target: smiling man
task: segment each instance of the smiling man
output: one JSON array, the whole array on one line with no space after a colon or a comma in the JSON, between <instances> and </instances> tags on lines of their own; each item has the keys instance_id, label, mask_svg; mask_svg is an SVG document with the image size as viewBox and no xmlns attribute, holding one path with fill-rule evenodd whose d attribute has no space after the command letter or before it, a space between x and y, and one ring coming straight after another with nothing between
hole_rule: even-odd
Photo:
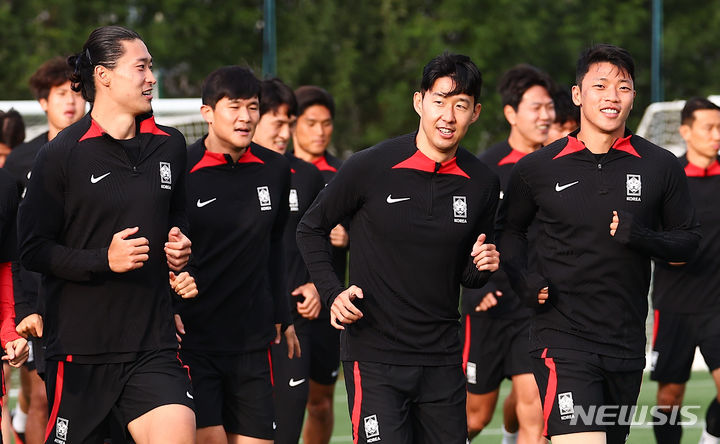
<instances>
[{"instance_id":1,"label":"smiling man","mask_svg":"<svg viewBox=\"0 0 720 444\"><path fill-rule=\"evenodd\" d=\"M314 202L298 226L298 244L312 278L330 311L330 323L341 331L341 350L354 442L431 443L465 443L467 435L465 415L465 383L461 365L461 347L458 335L458 308L460 284L473 288L484 284L498 265L499 253L484 240L493 233L493 222L499 194L498 180L485 165L459 146L469 127L480 115L481 74L468 56L443 54L430 61L424 69L420 91L413 95L413 107L421 118L417 132L387 140L352 156ZM328 246L329 231L344 218L352 218L350 253L350 288L346 288L336 276Z\"/></svg>"},{"instance_id":2,"label":"smiling man","mask_svg":"<svg viewBox=\"0 0 720 444\"><path fill-rule=\"evenodd\" d=\"M624 443L629 432L629 422L619 407L631 408L637 401L645 359L645 326L651 257L677 262L687 261L696 250L700 238L685 176L674 155L627 131L625 123L634 101L634 63L627 50L603 43L583 51L577 63L576 82L572 92L574 103L581 108L580 129L548 146L519 160L512 172L501 214L506 214L501 241L503 265L516 291L536 306L530 332L534 374L543 401L544 433L554 444L577 443ZM527 265L527 230L534 218L542 225L536 244L537 264Z\"/></svg>"}]
</instances>

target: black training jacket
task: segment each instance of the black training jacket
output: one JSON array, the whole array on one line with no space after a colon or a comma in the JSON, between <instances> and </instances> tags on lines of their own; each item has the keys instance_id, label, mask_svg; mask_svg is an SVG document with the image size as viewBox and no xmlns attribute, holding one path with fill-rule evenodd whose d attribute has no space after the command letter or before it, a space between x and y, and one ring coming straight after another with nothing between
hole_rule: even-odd
<instances>
[{"instance_id":1,"label":"black training jacket","mask_svg":"<svg viewBox=\"0 0 720 444\"><path fill-rule=\"evenodd\" d=\"M517 292L527 298L537 300L537 293L543 286L549 285L549 300L539 308L532 321L531 340L534 349L559 348L587 351L613 357L633 359L645 357L645 327L651 256L673 261L688 261L697 248L700 237L684 174L676 158L670 152L628 132L605 155L594 155L576 137L577 131L521 159L512 171L502 211L506 218L500 242L501 262ZM541 225L536 251L538 258L537 270L529 270L526 265L527 248L526 229L535 218ZM619 214L620 225L614 237L609 234L614 210Z\"/></svg>"},{"instance_id":2,"label":"black training jacket","mask_svg":"<svg viewBox=\"0 0 720 444\"><path fill-rule=\"evenodd\" d=\"M203 137L191 145L188 152L187 195L187 208L193 245L193 255L190 272L195 277L199 293L196 298L183 300L180 309L186 332L182 344L183 349L217 353L241 353L267 349L275 336L275 323L287 324L291 323L283 256L283 232L288 213L288 197L290 185L290 173L289 162L284 156L255 144L251 145L235 163L229 155L207 151Z\"/></svg>"},{"instance_id":3,"label":"black training jacket","mask_svg":"<svg viewBox=\"0 0 720 444\"><path fill-rule=\"evenodd\" d=\"M351 217L350 238L350 283L363 289L364 299L356 299L356 305L365 315L357 322L347 326L341 335L341 358L404 365L447 365L461 363L458 307L460 284L474 288L483 285L490 276L490 272L479 272L472 262L471 249L479 234L486 233L491 239L499 192L498 178L481 162L464 149L458 149L456 157L442 164L434 162L420 152L415 145L415 133L388 140L354 155L345 162L336 176L321 193L300 222L298 229L298 246L325 303L330 306L337 295L345 289L333 270L331 256L327 249L329 231L341 220Z\"/></svg>"},{"instance_id":4,"label":"black training jacket","mask_svg":"<svg viewBox=\"0 0 720 444\"><path fill-rule=\"evenodd\" d=\"M706 170L688 162L684 155L680 160L686 174L691 198L696 210L698 219L701 224L702 239L696 255L684 266L673 266L663 261L656 260L653 285L653 305L656 310L687 314L696 314L720 311L720 205L717 200L720 190L720 164L716 159Z\"/></svg>"},{"instance_id":5,"label":"black training jacket","mask_svg":"<svg viewBox=\"0 0 720 444\"><path fill-rule=\"evenodd\" d=\"M121 362L135 359L137 352L177 347L168 286L168 270L164 248L171 227L178 226L186 233L184 170L187 161L184 137L175 129L156 125L151 114L136 118L139 156L133 161L121 144L106 134L89 115L62 131L40 151L35 162L26 195L20 206L18 219L19 245L22 264L31 270L43 273L41 290L45 299L44 333L48 359L71 359L75 362ZM111 272L108 262L108 248L115 233L137 225L140 231L131 237L147 237L150 245L149 259L142 268L124 273Z\"/></svg>"}]
</instances>

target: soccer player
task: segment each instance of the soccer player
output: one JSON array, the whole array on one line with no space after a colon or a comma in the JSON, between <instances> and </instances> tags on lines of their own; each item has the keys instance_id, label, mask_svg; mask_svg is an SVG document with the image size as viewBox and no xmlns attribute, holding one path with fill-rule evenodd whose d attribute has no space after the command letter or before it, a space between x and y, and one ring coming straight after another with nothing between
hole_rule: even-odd
<instances>
[{"instance_id":1,"label":"soccer player","mask_svg":"<svg viewBox=\"0 0 720 444\"><path fill-rule=\"evenodd\" d=\"M290 317L283 256L283 230L287 218L290 177L289 162L285 157L251 142L259 119L260 82L248 68L229 66L215 70L207 76L202 85L202 115L208 125L208 134L188 148L187 203L191 234L194 240L190 274L195 278L200 296L180 305L180 314L185 328L180 357L190 367L197 415L197 442L202 443L272 443L274 435L274 417L270 347L283 328L290 358L300 352Z\"/></svg>"},{"instance_id":2,"label":"soccer player","mask_svg":"<svg viewBox=\"0 0 720 444\"><path fill-rule=\"evenodd\" d=\"M321 308L320 298L298 249L295 234L300 219L325 184L323 177L316 167L296 157L286 150L291 133L290 128L297 116L297 103L292 89L276 78L262 81L260 103L260 119L252 141L284 155L290 160L291 174L289 201L289 216L285 228L283 241L288 285L284 296L290 299L294 326L303 354L288 360L288 348L286 340L272 346L272 365L274 384L273 388L276 420L275 444L296 444L300 438L309 390L309 379L317 376L311 373L315 361L322 363L325 358L321 351L313 352L311 337L312 323L317 321Z\"/></svg>"},{"instance_id":3,"label":"soccer player","mask_svg":"<svg viewBox=\"0 0 720 444\"><path fill-rule=\"evenodd\" d=\"M680 160L688 179L691 198L695 206L703 237L695 257L686 264L672 264L657 260L655 264L653 287L654 323L651 379L658 381L657 405L678 409L682 404L686 383L689 379L695 349L699 346L714 379L717 391L707 410L706 427L700 442L704 444L720 444L720 330L720 278L717 273L720 268L720 208L717 204L717 194L720 189L720 165L717 160L720 147L720 107L704 98L692 98L687 101L681 113L681 124L679 131L687 146L686 154ZM681 443L682 427L677 421L669 421L664 424L653 424L657 442L661 444ZM672 412L665 410L669 419Z\"/></svg>"},{"instance_id":4,"label":"soccer player","mask_svg":"<svg viewBox=\"0 0 720 444\"><path fill-rule=\"evenodd\" d=\"M629 132L625 123L634 101L634 61L625 49L601 43L583 51L578 60L572 101L581 109L581 128L564 138L520 159L511 173L503 207L506 216L500 243L503 253L503 265L516 292L536 304L530 332L534 374L541 394L545 424L543 433L555 444L576 443L624 443L628 434L632 407L637 402L645 359L645 326L651 257L677 262L688 260L697 248L700 238L683 171L673 154ZM527 231L534 218L542 225L536 243L537 265L527 266Z\"/></svg>"},{"instance_id":5,"label":"soccer player","mask_svg":"<svg viewBox=\"0 0 720 444\"><path fill-rule=\"evenodd\" d=\"M542 410L537 387L532 372L532 363L529 353L529 323L532 312L512 290L504 272L501 268L483 288L463 290L463 309L465 333L463 361L467 379L467 413L469 438L475 437L490 421L498 398L500 384L505 377L512 380L512 391L503 404L505 434L518 434L521 444L542 442ZM523 64L508 70L500 79L498 87L502 100L504 114L511 128L508 139L492 146L478 157L500 178L501 194L506 190L511 169L520 158L541 148L547 139L550 126L555 119L554 104L550 94L552 83L548 76L533 66Z\"/></svg>"},{"instance_id":6,"label":"soccer player","mask_svg":"<svg viewBox=\"0 0 720 444\"><path fill-rule=\"evenodd\" d=\"M67 59L74 71L71 82L93 106L90 113L58 134L39 151L18 217L19 243L22 262L28 269L43 273L41 288L46 304L42 323L46 357L46 385L51 411L45 436L46 442L100 442L110 415L116 414L137 443L193 443L195 424L189 374L177 357L177 342L168 282L169 270L182 270L190 254L190 241L180 229L186 225L184 173L187 155L183 136L174 129L156 125L151 114L152 88L156 81L152 73L152 57L138 33L118 26L105 26L92 31L80 53Z\"/></svg>"},{"instance_id":7,"label":"soccer player","mask_svg":"<svg viewBox=\"0 0 720 444\"><path fill-rule=\"evenodd\" d=\"M458 307L460 284L473 288L483 285L498 265L499 256L493 245L484 242L491 233L500 190L497 178L480 160L458 145L480 112L481 73L467 56L444 53L430 61L424 68L420 91L413 95L413 105L421 120L417 132L390 139L352 156L314 202L298 226L298 245L323 300L331 309L331 325L341 330L341 350L354 442L431 443L465 443L467 435L465 412L465 379L462 373ZM334 272L326 238L338 221L351 217L350 288L344 286Z\"/></svg>"},{"instance_id":8,"label":"soccer player","mask_svg":"<svg viewBox=\"0 0 720 444\"><path fill-rule=\"evenodd\" d=\"M19 145L24 141L25 135L25 125L22 116L13 108L6 112L0 110L0 168L4 167L7 157L15 147Z\"/></svg>"},{"instance_id":9,"label":"soccer player","mask_svg":"<svg viewBox=\"0 0 720 444\"><path fill-rule=\"evenodd\" d=\"M561 87L556 87L552 94L555 110L555 121L551 124L546 143L547 144L564 137L577 129L580 123L580 109L573 103L571 95L567 90Z\"/></svg>"},{"instance_id":10,"label":"soccer player","mask_svg":"<svg viewBox=\"0 0 720 444\"><path fill-rule=\"evenodd\" d=\"M334 424L334 413L333 409L335 385L340 365L339 332L329 325L330 314L326 307L322 307L318 317L309 323L305 331L309 332L311 369L307 407L307 418L303 432L303 442L307 444L326 444L330 441ZM330 182L342 164L340 160L328 153L327 149L331 142L335 109L333 97L325 90L319 87L307 85L296 88L295 93L298 106L298 116L292 131L294 156L313 164L320 170L326 184ZM345 282L349 238L347 230L348 220L342 220L329 232L333 258L333 265L339 280ZM313 290L305 286L306 293Z\"/></svg>"},{"instance_id":11,"label":"soccer player","mask_svg":"<svg viewBox=\"0 0 720 444\"><path fill-rule=\"evenodd\" d=\"M65 57L55 57L44 62L30 78L29 83L31 91L47 115L48 131L15 148L8 157L5 167L14 177L23 191L24 195L35 158L41 147L49 141L55 138L61 130L78 121L84 114L86 102L81 93L72 90L70 78L73 72ZM22 392L29 398L24 438L25 444L38 444L43 442L48 418L47 396L44 382L40 376L44 371L44 357L42 343L42 320L38 298L38 292L41 274L29 271L18 262L13 262L14 288L18 323L17 328L19 334L28 339L33 355L21 369L21 379L29 381L29 393Z\"/></svg>"}]
</instances>

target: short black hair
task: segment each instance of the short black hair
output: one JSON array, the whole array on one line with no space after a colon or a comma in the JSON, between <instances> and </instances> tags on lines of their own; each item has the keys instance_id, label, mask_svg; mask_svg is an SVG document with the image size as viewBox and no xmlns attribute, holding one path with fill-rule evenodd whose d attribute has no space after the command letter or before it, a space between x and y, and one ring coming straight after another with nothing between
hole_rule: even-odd
<instances>
[{"instance_id":1,"label":"short black hair","mask_svg":"<svg viewBox=\"0 0 720 444\"><path fill-rule=\"evenodd\" d=\"M503 106L509 105L516 111L526 91L534 86L542 86L550 95L553 88L553 82L549 76L538 68L528 64L519 64L505 72L498 83L498 91L501 96Z\"/></svg>"},{"instance_id":2,"label":"short black hair","mask_svg":"<svg viewBox=\"0 0 720 444\"><path fill-rule=\"evenodd\" d=\"M303 114L306 109L314 105L319 105L323 106L329 110L332 118L334 119L335 107L334 100L331 94L323 88L312 85L306 85L300 87L295 90L295 95L297 102L297 115L299 116Z\"/></svg>"},{"instance_id":3,"label":"short black hair","mask_svg":"<svg viewBox=\"0 0 720 444\"><path fill-rule=\"evenodd\" d=\"M36 100L48 98L51 88L59 86L70 80L74 70L67 64L67 57L58 56L48 60L41 65L29 79L30 88Z\"/></svg>"},{"instance_id":4,"label":"short black hair","mask_svg":"<svg viewBox=\"0 0 720 444\"><path fill-rule=\"evenodd\" d=\"M560 87L556 87L552 94L556 116L554 123L564 124L569 121L577 123L579 126L580 120L580 108L574 104L570 93L568 89Z\"/></svg>"},{"instance_id":5,"label":"short black hair","mask_svg":"<svg viewBox=\"0 0 720 444\"><path fill-rule=\"evenodd\" d=\"M422 94L431 89L437 80L443 77L450 77L454 83L454 89L447 94L450 96L460 94L466 94L474 98L475 103L479 103L482 86L482 75L478 68L467 55L454 54L445 52L434 58L424 66L420 89Z\"/></svg>"},{"instance_id":6,"label":"short black hair","mask_svg":"<svg viewBox=\"0 0 720 444\"><path fill-rule=\"evenodd\" d=\"M20 113L16 110L11 108L10 110L6 112L0 111L0 142L6 145L12 149L23 142L25 138L25 123Z\"/></svg>"},{"instance_id":7,"label":"short black hair","mask_svg":"<svg viewBox=\"0 0 720 444\"><path fill-rule=\"evenodd\" d=\"M261 91L260 82L255 76L253 72L250 68L238 66L226 66L217 69L208 75L205 79L202 85L202 103L209 106L214 109L217 103L224 98L233 99L249 99L255 97L261 100Z\"/></svg>"},{"instance_id":8,"label":"short black hair","mask_svg":"<svg viewBox=\"0 0 720 444\"><path fill-rule=\"evenodd\" d=\"M288 109L288 117L296 116L298 107L295 95L292 89L278 78L270 78L262 81L261 85L260 116L270 112L275 112L283 105L287 105Z\"/></svg>"},{"instance_id":9,"label":"short black hair","mask_svg":"<svg viewBox=\"0 0 720 444\"><path fill-rule=\"evenodd\" d=\"M577 61L576 70L576 84L580 87L583 79L592 64L606 62L610 63L629 75L634 83L635 81L634 61L631 55L627 50L617 46L608 44L596 44L582 51Z\"/></svg>"},{"instance_id":10,"label":"short black hair","mask_svg":"<svg viewBox=\"0 0 720 444\"><path fill-rule=\"evenodd\" d=\"M125 53L122 41L142 40L138 33L132 30L118 26L103 26L92 31L84 45L81 52L68 58L66 63L74 71L70 79L72 83L72 89L77 92L81 92L85 100L92 103L95 99L94 68L97 64L111 69L115 68L117 60Z\"/></svg>"},{"instance_id":11,"label":"short black hair","mask_svg":"<svg viewBox=\"0 0 720 444\"><path fill-rule=\"evenodd\" d=\"M691 126L695 119L694 111L703 110L713 110L720 111L720 107L708 99L701 97L694 97L687 100L681 112L681 124Z\"/></svg>"}]
</instances>

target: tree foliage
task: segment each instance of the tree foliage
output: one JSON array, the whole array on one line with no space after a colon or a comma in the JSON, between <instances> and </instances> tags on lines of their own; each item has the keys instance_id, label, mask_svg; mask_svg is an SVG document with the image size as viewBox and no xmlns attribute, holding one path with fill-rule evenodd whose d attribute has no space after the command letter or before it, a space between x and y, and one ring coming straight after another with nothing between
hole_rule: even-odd
<instances>
[{"instance_id":1,"label":"tree foliage","mask_svg":"<svg viewBox=\"0 0 720 444\"><path fill-rule=\"evenodd\" d=\"M335 144L340 151L359 150L387 137L414 130L418 121L411 103L412 93L418 88L423 64L444 50L469 54L481 69L484 79L483 112L463 144L474 152L508 135L495 85L502 72L518 63L528 62L548 71L562 85L574 84L574 64L580 50L591 43L606 42L625 47L632 53L637 63L636 84L638 94L630 126L635 126L649 101L651 29L650 0L611 1L551 0L365 0L361 2L340 2L336 0L277 0L278 76L290 85L317 84L332 92L337 102ZM54 55L78 52L90 31L100 25L119 24L133 28L143 36L152 54L164 97L198 96L202 79L214 68L230 64L247 64L259 73L262 62L262 0L131 0L112 2L80 2L73 0L0 0L0 90L2 99L31 99L26 81L40 62ZM720 92L720 48L717 39L720 10L712 0L664 0L664 96L670 99Z\"/></svg>"}]
</instances>

